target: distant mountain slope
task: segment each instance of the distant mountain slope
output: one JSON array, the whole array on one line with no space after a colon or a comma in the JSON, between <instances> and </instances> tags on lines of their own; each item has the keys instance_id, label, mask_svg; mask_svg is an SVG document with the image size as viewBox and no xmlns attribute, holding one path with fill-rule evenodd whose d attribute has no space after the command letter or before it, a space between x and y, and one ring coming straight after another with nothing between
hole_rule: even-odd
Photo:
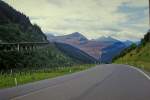
<instances>
[{"instance_id":1,"label":"distant mountain slope","mask_svg":"<svg viewBox=\"0 0 150 100\"><path fill-rule=\"evenodd\" d=\"M102 48L103 55L102 53L102 58L100 60L105 63L109 63L113 61L111 60L116 56L120 54L126 47L126 45L121 42L117 42L113 44L103 49Z\"/></svg>"},{"instance_id":2,"label":"distant mountain slope","mask_svg":"<svg viewBox=\"0 0 150 100\"><path fill-rule=\"evenodd\" d=\"M76 32L68 35L67 35L55 37L55 42L58 43L68 44L68 45L72 46L77 49L81 51L82 52L87 53L85 54L89 55L95 59L97 59L98 61L100 49L104 46L105 45L103 45L98 42L89 40L84 36L80 33ZM51 38L50 41L52 40Z\"/></svg>"},{"instance_id":3,"label":"distant mountain slope","mask_svg":"<svg viewBox=\"0 0 150 100\"><path fill-rule=\"evenodd\" d=\"M76 46L86 43L88 40L87 38L80 33L78 32L74 32L74 33L67 35L61 36L57 36L57 41L60 42L68 43L73 45Z\"/></svg>"},{"instance_id":4,"label":"distant mountain slope","mask_svg":"<svg viewBox=\"0 0 150 100\"><path fill-rule=\"evenodd\" d=\"M122 56L114 61L114 63L125 64L133 65L134 66L144 69L148 71L150 71L150 32L148 32L144 37L144 39L142 39L142 43L136 48L133 50L127 53L126 55Z\"/></svg>"},{"instance_id":5,"label":"distant mountain slope","mask_svg":"<svg viewBox=\"0 0 150 100\"><path fill-rule=\"evenodd\" d=\"M29 42L36 41L41 41L39 42L47 41L47 38L46 37L41 30L39 26L35 25L32 25L28 17L21 13L17 11L13 8L1 0L0 1L0 40L3 42L12 42L27 41L31 41Z\"/></svg>"},{"instance_id":6,"label":"distant mountain slope","mask_svg":"<svg viewBox=\"0 0 150 100\"><path fill-rule=\"evenodd\" d=\"M74 32L74 33L67 35L62 36L58 36L59 38L64 39L70 39L83 40L81 39L85 40L89 40L87 38L80 33L78 32Z\"/></svg>"},{"instance_id":7,"label":"distant mountain slope","mask_svg":"<svg viewBox=\"0 0 150 100\"><path fill-rule=\"evenodd\" d=\"M103 37L101 37L97 39L96 40L96 41L103 42L109 42L113 43L120 42L120 41L113 38L109 36L110 37L101 36Z\"/></svg>"},{"instance_id":8,"label":"distant mountain slope","mask_svg":"<svg viewBox=\"0 0 150 100\"><path fill-rule=\"evenodd\" d=\"M127 47L131 46L134 42L130 41L131 40L127 40L123 42Z\"/></svg>"},{"instance_id":9,"label":"distant mountain slope","mask_svg":"<svg viewBox=\"0 0 150 100\"><path fill-rule=\"evenodd\" d=\"M115 39L111 37L103 37L93 40L89 40L84 36L80 33L78 32L77 32L67 35L55 37L49 38L51 42L51 40L53 40L57 43L60 43L59 48L62 48L63 48L63 52L64 51L68 52L67 48L64 48L61 46L60 46L62 43L68 45L72 46L73 48L72 47L72 52L76 52L74 51L77 49L81 51L79 52L83 52L91 57L93 57L96 61L100 61L101 59L100 60L101 52L104 50L106 50L108 55L103 54L103 60L104 58L103 62L111 62L112 58L119 54L125 47L126 49L126 45L125 45L121 42L120 41ZM72 54L74 53L70 53ZM71 55L73 56L75 55ZM105 57L106 56L108 57Z\"/></svg>"},{"instance_id":10,"label":"distant mountain slope","mask_svg":"<svg viewBox=\"0 0 150 100\"><path fill-rule=\"evenodd\" d=\"M54 42L56 40L56 36L55 36L51 33L47 33L46 35L49 42Z\"/></svg>"},{"instance_id":11,"label":"distant mountain slope","mask_svg":"<svg viewBox=\"0 0 150 100\"><path fill-rule=\"evenodd\" d=\"M99 60L100 53L101 49L105 47L107 44L103 44L99 42L95 41L88 41L86 44L82 45L79 46L80 49L91 56L98 60Z\"/></svg>"},{"instance_id":12,"label":"distant mountain slope","mask_svg":"<svg viewBox=\"0 0 150 100\"><path fill-rule=\"evenodd\" d=\"M73 57L74 58L79 60L80 61L87 63L94 63L99 61L93 57L89 55L83 51L71 45L64 43L57 42L55 43L58 48L69 56Z\"/></svg>"}]
</instances>

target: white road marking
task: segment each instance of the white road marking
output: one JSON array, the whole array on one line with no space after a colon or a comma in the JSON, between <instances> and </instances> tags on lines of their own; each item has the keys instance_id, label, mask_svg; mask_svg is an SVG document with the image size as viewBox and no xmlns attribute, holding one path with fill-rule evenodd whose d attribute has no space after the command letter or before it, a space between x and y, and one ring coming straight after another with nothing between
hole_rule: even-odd
<instances>
[{"instance_id":1,"label":"white road marking","mask_svg":"<svg viewBox=\"0 0 150 100\"><path fill-rule=\"evenodd\" d=\"M134 67L135 66L130 66L128 67L132 67L131 68L136 70L142 74L149 80L150 80L150 76L145 73L145 72L138 68Z\"/></svg>"}]
</instances>

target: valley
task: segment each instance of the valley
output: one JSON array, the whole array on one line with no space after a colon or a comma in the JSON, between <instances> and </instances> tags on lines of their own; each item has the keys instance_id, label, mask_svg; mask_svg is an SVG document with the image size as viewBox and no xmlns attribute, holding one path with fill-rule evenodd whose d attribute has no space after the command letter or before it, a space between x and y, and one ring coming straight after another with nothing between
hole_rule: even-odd
<instances>
[{"instance_id":1,"label":"valley","mask_svg":"<svg viewBox=\"0 0 150 100\"><path fill-rule=\"evenodd\" d=\"M90 57L91 57L96 60L94 61L96 62L107 63L111 63L113 58L121 53L124 49L129 47L133 42L130 41L130 43L125 41L120 41L111 37L101 37L97 39L90 40L86 38L86 37L81 34L83 33L76 32L71 34L63 36L51 36L47 35L49 41L58 44L57 46L61 49L67 53L69 48L70 50L71 48L69 55L71 56L75 56L73 55L76 50L83 52ZM67 48L62 48L65 47L60 45L62 45L67 45ZM72 55L70 54L72 51Z\"/></svg>"}]
</instances>

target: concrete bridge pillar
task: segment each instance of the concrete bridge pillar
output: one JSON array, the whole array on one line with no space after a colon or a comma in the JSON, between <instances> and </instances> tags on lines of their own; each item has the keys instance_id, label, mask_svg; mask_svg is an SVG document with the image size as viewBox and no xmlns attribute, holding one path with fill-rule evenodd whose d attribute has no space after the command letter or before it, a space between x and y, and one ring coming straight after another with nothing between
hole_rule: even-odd
<instances>
[{"instance_id":1,"label":"concrete bridge pillar","mask_svg":"<svg viewBox=\"0 0 150 100\"><path fill-rule=\"evenodd\" d=\"M24 49L24 45L22 46L20 46L20 51L24 51L25 47Z\"/></svg>"},{"instance_id":2,"label":"concrete bridge pillar","mask_svg":"<svg viewBox=\"0 0 150 100\"><path fill-rule=\"evenodd\" d=\"M17 47L17 51L20 51L20 44L18 42Z\"/></svg>"},{"instance_id":3,"label":"concrete bridge pillar","mask_svg":"<svg viewBox=\"0 0 150 100\"><path fill-rule=\"evenodd\" d=\"M31 46L33 45L29 46L31 52L33 50L33 46Z\"/></svg>"},{"instance_id":4,"label":"concrete bridge pillar","mask_svg":"<svg viewBox=\"0 0 150 100\"><path fill-rule=\"evenodd\" d=\"M13 45L11 46L10 44L10 51L15 51L16 49L15 45Z\"/></svg>"},{"instance_id":5,"label":"concrete bridge pillar","mask_svg":"<svg viewBox=\"0 0 150 100\"><path fill-rule=\"evenodd\" d=\"M34 50L38 49L37 48L36 44L34 47Z\"/></svg>"},{"instance_id":6,"label":"concrete bridge pillar","mask_svg":"<svg viewBox=\"0 0 150 100\"><path fill-rule=\"evenodd\" d=\"M6 52L9 51L11 51L11 45L5 45L4 47Z\"/></svg>"}]
</instances>

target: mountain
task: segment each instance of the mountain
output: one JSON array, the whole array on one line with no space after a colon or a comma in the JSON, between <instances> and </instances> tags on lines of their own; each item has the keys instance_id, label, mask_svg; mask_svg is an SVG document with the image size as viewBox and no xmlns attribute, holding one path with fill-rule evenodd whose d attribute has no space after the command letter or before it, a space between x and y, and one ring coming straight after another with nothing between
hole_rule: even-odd
<instances>
[{"instance_id":1,"label":"mountain","mask_svg":"<svg viewBox=\"0 0 150 100\"><path fill-rule=\"evenodd\" d=\"M89 40L84 36L80 33L78 32L74 32L74 33L67 35L55 37L55 41L56 43L60 43L60 44L62 43L68 45L70 45L70 47L74 47L75 48L71 50L72 54L74 53L76 49L80 50L80 52L83 52L92 57L96 60L94 61L98 60L99 56L98 57L100 49L104 46L105 45L103 45L98 42ZM65 51L64 49L63 51ZM59 47L60 49L60 46Z\"/></svg>"},{"instance_id":2,"label":"mountain","mask_svg":"<svg viewBox=\"0 0 150 100\"><path fill-rule=\"evenodd\" d=\"M127 40L123 42L127 47L131 46L134 42L130 41L131 40Z\"/></svg>"},{"instance_id":3,"label":"mountain","mask_svg":"<svg viewBox=\"0 0 150 100\"><path fill-rule=\"evenodd\" d=\"M90 55L82 49L83 45L85 45L88 41L88 39L80 33L79 32L75 32L73 33L68 35L60 36L55 37L55 41L52 42L55 42L56 46L62 51L68 55L76 59L80 60L84 62L93 63L97 62L97 58L96 60L93 56ZM51 38L50 42L52 40Z\"/></svg>"},{"instance_id":4,"label":"mountain","mask_svg":"<svg viewBox=\"0 0 150 100\"><path fill-rule=\"evenodd\" d=\"M88 40L87 38L80 33L79 32L75 32L73 33L68 35L60 36L57 37L57 41L60 42L70 43L76 45L78 45L86 43Z\"/></svg>"},{"instance_id":5,"label":"mountain","mask_svg":"<svg viewBox=\"0 0 150 100\"><path fill-rule=\"evenodd\" d=\"M105 42L110 42L113 43L118 42L120 41L113 38L110 36L107 37L103 36L99 38L94 41Z\"/></svg>"},{"instance_id":6,"label":"mountain","mask_svg":"<svg viewBox=\"0 0 150 100\"><path fill-rule=\"evenodd\" d=\"M52 35L54 34L48 33L46 35L49 42L53 42L57 39L56 36Z\"/></svg>"},{"instance_id":7,"label":"mountain","mask_svg":"<svg viewBox=\"0 0 150 100\"><path fill-rule=\"evenodd\" d=\"M88 41L84 44L77 46L75 47L77 47L81 50L93 57L98 60L99 60L100 55L100 51L104 48L108 46L110 44L105 43L103 43L96 41L92 41L90 40Z\"/></svg>"},{"instance_id":8,"label":"mountain","mask_svg":"<svg viewBox=\"0 0 150 100\"><path fill-rule=\"evenodd\" d=\"M128 40L127 40L123 42L127 47L129 47L133 44L136 44L137 46L140 45L141 42L139 41L133 41L135 42Z\"/></svg>"},{"instance_id":9,"label":"mountain","mask_svg":"<svg viewBox=\"0 0 150 100\"><path fill-rule=\"evenodd\" d=\"M124 43L118 40L113 38L110 36L106 37L105 36L101 37L95 40L96 41L97 41L102 44L105 44L104 48L102 48L100 52L101 52L101 56L99 58L100 62L104 63L108 63L112 62L112 59L116 56L120 54L120 52L122 52L126 47L127 49L127 45Z\"/></svg>"},{"instance_id":10,"label":"mountain","mask_svg":"<svg viewBox=\"0 0 150 100\"><path fill-rule=\"evenodd\" d=\"M64 51L65 53L69 53L70 57L72 53L72 55L73 57L75 53L78 48L78 51L83 52L87 55L88 55L88 57L91 57L95 59L95 61L101 61L100 56L101 56L101 52L105 50L108 52L109 56L107 55L103 55L103 60L104 58L103 62L111 62L112 58L119 54L126 46L121 42L120 41L115 39L111 37L103 37L93 40L89 40L84 36L81 33L77 32L67 35L55 37L55 41L53 42L60 44L56 46L59 46L59 49ZM61 45L63 44L64 45L66 44L68 48L63 48ZM70 50L68 52L68 49L72 49ZM104 57L107 56L109 57ZM87 59L87 57L85 58ZM111 52L112 51L114 52ZM112 53L114 54L111 54ZM109 61L106 61L107 60Z\"/></svg>"},{"instance_id":11,"label":"mountain","mask_svg":"<svg viewBox=\"0 0 150 100\"><path fill-rule=\"evenodd\" d=\"M4 2L5 1L0 0L0 41L5 42L38 42L36 41L41 42L46 42L47 40L46 36L44 34L38 25L34 24L35 25L31 24L31 23L28 17L18 11L17 11L13 8Z\"/></svg>"},{"instance_id":12,"label":"mountain","mask_svg":"<svg viewBox=\"0 0 150 100\"><path fill-rule=\"evenodd\" d=\"M127 46L123 43L121 42L117 42L103 49L102 50L103 54L102 52L102 56L100 60L102 61L100 62L111 63L113 59L113 58L120 54L126 47Z\"/></svg>"},{"instance_id":13,"label":"mountain","mask_svg":"<svg viewBox=\"0 0 150 100\"><path fill-rule=\"evenodd\" d=\"M73 46L69 44L57 42L55 43L58 48L66 54L71 57L75 59L77 59L83 62L88 63L94 63L99 61L93 57L89 55L85 52L82 50L80 50L80 49Z\"/></svg>"},{"instance_id":14,"label":"mountain","mask_svg":"<svg viewBox=\"0 0 150 100\"><path fill-rule=\"evenodd\" d=\"M84 40L89 40L87 38L80 33L78 32L74 32L74 33L67 35L62 36L58 36L59 38L64 39L73 39L81 41Z\"/></svg>"},{"instance_id":15,"label":"mountain","mask_svg":"<svg viewBox=\"0 0 150 100\"><path fill-rule=\"evenodd\" d=\"M126 52L124 51L123 51L120 56L115 59L114 58L114 63L123 64L128 64L133 66L138 67L142 69L150 72L150 65L149 67L150 63L150 32L148 32L144 37L142 40L142 42L135 48L130 50L129 52L125 53L125 55L123 54L122 53Z\"/></svg>"}]
</instances>

